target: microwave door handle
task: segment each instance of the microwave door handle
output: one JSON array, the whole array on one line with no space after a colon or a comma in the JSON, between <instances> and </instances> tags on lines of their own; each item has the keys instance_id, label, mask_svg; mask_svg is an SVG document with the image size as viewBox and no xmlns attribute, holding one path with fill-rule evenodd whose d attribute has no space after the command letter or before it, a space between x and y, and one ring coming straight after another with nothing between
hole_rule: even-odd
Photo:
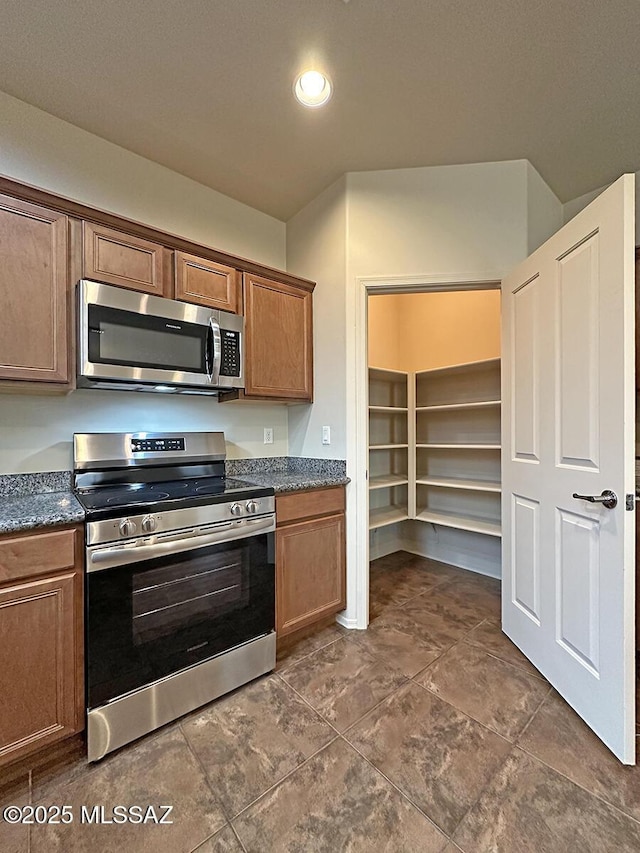
<instances>
[{"instance_id":1,"label":"microwave door handle","mask_svg":"<svg viewBox=\"0 0 640 853\"><path fill-rule=\"evenodd\" d=\"M211 343L210 371L209 378L215 385L218 381L221 367L222 349L220 326L218 320L211 316L209 323L209 339Z\"/></svg>"},{"instance_id":2,"label":"microwave door handle","mask_svg":"<svg viewBox=\"0 0 640 853\"><path fill-rule=\"evenodd\" d=\"M213 374L213 331L211 323L207 326L205 348L205 370L210 383L212 382Z\"/></svg>"}]
</instances>

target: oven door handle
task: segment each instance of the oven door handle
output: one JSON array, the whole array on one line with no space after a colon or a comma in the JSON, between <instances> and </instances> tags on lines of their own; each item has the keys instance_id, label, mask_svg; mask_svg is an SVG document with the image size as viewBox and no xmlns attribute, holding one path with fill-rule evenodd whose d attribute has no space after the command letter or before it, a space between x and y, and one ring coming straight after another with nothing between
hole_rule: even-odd
<instances>
[{"instance_id":1,"label":"oven door handle","mask_svg":"<svg viewBox=\"0 0 640 853\"><path fill-rule=\"evenodd\" d=\"M211 531L204 534L185 535L184 537L173 540L143 544L118 544L105 547L101 546L94 546L86 549L86 572L90 573L161 557L195 550L212 545L239 540L275 530L275 515L271 515L255 519L242 519L231 525L225 524L223 530Z\"/></svg>"}]
</instances>

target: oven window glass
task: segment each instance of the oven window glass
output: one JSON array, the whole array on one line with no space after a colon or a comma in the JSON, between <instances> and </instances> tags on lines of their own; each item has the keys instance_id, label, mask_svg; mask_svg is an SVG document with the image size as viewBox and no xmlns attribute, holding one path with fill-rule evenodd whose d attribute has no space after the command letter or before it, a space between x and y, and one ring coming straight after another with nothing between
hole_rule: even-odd
<instances>
[{"instance_id":1,"label":"oven window glass","mask_svg":"<svg viewBox=\"0 0 640 853\"><path fill-rule=\"evenodd\" d=\"M264 534L247 539L87 574L87 675L88 703L91 708L270 632L275 628L275 572L273 534Z\"/></svg>"},{"instance_id":2,"label":"oven window glass","mask_svg":"<svg viewBox=\"0 0 640 853\"><path fill-rule=\"evenodd\" d=\"M188 629L194 622L222 618L246 606L249 599L248 565L250 561L245 548L238 548L220 553L205 554L177 564L172 564L134 574L132 581L132 635L134 644L143 645Z\"/></svg>"},{"instance_id":3,"label":"oven window glass","mask_svg":"<svg viewBox=\"0 0 640 853\"><path fill-rule=\"evenodd\" d=\"M207 327L192 323L145 315L94 305L89 305L89 358L92 363L103 363L200 373L206 373L205 358Z\"/></svg>"}]
</instances>

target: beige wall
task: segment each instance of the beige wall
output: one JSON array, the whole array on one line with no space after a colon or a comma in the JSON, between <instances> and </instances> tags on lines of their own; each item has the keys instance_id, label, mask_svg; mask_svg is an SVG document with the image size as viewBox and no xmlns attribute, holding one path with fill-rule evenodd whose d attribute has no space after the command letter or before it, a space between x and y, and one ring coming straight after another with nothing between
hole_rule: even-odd
<instances>
[{"instance_id":1,"label":"beige wall","mask_svg":"<svg viewBox=\"0 0 640 853\"><path fill-rule=\"evenodd\" d=\"M428 293L373 296L369 298L368 348L370 365L402 370L413 371L500 356L500 291L484 291Z\"/></svg>"},{"instance_id":2,"label":"beige wall","mask_svg":"<svg viewBox=\"0 0 640 853\"><path fill-rule=\"evenodd\" d=\"M161 228L210 246L280 268L286 267L284 223L0 92L0 173L75 199ZM73 432L151 430L224 430L227 441L227 453L231 457L286 455L288 451L288 419L286 407L275 405L218 404L214 398L181 397L94 390L72 392L68 397L0 395L0 473L8 473L71 469ZM274 429L274 444L263 445L263 427Z\"/></svg>"},{"instance_id":3,"label":"beige wall","mask_svg":"<svg viewBox=\"0 0 640 853\"><path fill-rule=\"evenodd\" d=\"M309 276L318 282L314 295L314 313L328 319L327 328L315 328L315 401L313 407L291 407L289 415L289 446L295 454L341 458L349 457L349 404L357 397L356 374L355 306L359 278L430 277L437 275L497 279L528 254L527 218L531 211L527 196L527 161L349 173L287 222L287 261L290 271ZM328 447L319 446L319 426L333 423L338 439ZM323 235L321 245L316 233Z\"/></svg>"},{"instance_id":4,"label":"beige wall","mask_svg":"<svg viewBox=\"0 0 640 853\"><path fill-rule=\"evenodd\" d=\"M608 184L589 192L579 197L564 203L563 208L563 222L566 223L571 219L606 189L610 185ZM635 201L635 240L636 246L640 246L640 170L635 173L636 186Z\"/></svg>"},{"instance_id":5,"label":"beige wall","mask_svg":"<svg viewBox=\"0 0 640 853\"><path fill-rule=\"evenodd\" d=\"M0 174L147 224L209 246L283 270L286 262L286 227L284 223L152 161L142 157L10 96L0 91Z\"/></svg>"},{"instance_id":6,"label":"beige wall","mask_svg":"<svg viewBox=\"0 0 640 853\"><path fill-rule=\"evenodd\" d=\"M294 274L317 281L313 302L314 322L314 399L330 400L331 404L325 407L316 404L291 406L288 413L289 449L291 455L311 456L321 458L346 458L345 427L342 415L346 404L345 371L344 283L346 271L347 240L345 182L344 176L330 186L287 223L287 269ZM331 431L331 445L322 445L322 426L329 426Z\"/></svg>"},{"instance_id":7,"label":"beige wall","mask_svg":"<svg viewBox=\"0 0 640 853\"><path fill-rule=\"evenodd\" d=\"M400 316L401 303L398 295L381 295L370 297L368 301L368 366L399 370L405 370L403 352L400 339L401 329Z\"/></svg>"},{"instance_id":8,"label":"beige wall","mask_svg":"<svg viewBox=\"0 0 640 853\"><path fill-rule=\"evenodd\" d=\"M532 165L527 162L526 186L527 204L527 227L528 243L527 250L530 255L563 225L563 205Z\"/></svg>"}]
</instances>

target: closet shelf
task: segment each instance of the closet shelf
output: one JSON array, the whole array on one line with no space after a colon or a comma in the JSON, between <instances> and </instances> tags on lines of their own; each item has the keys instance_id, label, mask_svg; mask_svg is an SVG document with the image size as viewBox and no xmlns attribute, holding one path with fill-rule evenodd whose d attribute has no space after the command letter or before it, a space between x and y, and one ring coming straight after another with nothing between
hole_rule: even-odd
<instances>
[{"instance_id":1,"label":"closet shelf","mask_svg":"<svg viewBox=\"0 0 640 853\"><path fill-rule=\"evenodd\" d=\"M371 530L397 523L408 519L407 509L402 507L382 507L384 508L371 509L369 515L369 529Z\"/></svg>"},{"instance_id":2,"label":"closet shelf","mask_svg":"<svg viewBox=\"0 0 640 853\"><path fill-rule=\"evenodd\" d=\"M502 448L500 444L440 444L430 443L426 444L420 443L416 443L416 448L434 449L453 450L481 450L498 451Z\"/></svg>"},{"instance_id":3,"label":"closet shelf","mask_svg":"<svg viewBox=\"0 0 640 853\"><path fill-rule=\"evenodd\" d=\"M475 409L501 407L501 400L490 400L484 401L435 405L428 406L416 407L416 412L442 412Z\"/></svg>"},{"instance_id":4,"label":"closet shelf","mask_svg":"<svg viewBox=\"0 0 640 853\"><path fill-rule=\"evenodd\" d=\"M416 484L454 489L500 493L501 491L501 483L496 481L468 479L447 477L422 476L417 475L416 480Z\"/></svg>"},{"instance_id":5,"label":"closet shelf","mask_svg":"<svg viewBox=\"0 0 640 853\"><path fill-rule=\"evenodd\" d=\"M501 537L501 526L499 522L489 520L472 516L463 516L448 512L425 509L417 513L416 518L417 520L457 529L481 533L496 537Z\"/></svg>"},{"instance_id":6,"label":"closet shelf","mask_svg":"<svg viewBox=\"0 0 640 853\"><path fill-rule=\"evenodd\" d=\"M369 529L373 530L395 524L408 519L409 483L409 473L394 473L409 471L409 444L411 432L409 418L410 407L412 403L409 392L408 373L380 368L369 368L369 375L369 450L373 452L371 456L368 488L372 495L372 504L383 502L384 506L371 506L369 512ZM401 487L403 492L391 492L395 487ZM387 454L373 451L393 451Z\"/></svg>"},{"instance_id":7,"label":"closet shelf","mask_svg":"<svg viewBox=\"0 0 640 853\"><path fill-rule=\"evenodd\" d=\"M384 380L389 379L394 379L399 380L407 377L407 372L386 368L369 367L369 377L375 379L380 379Z\"/></svg>"},{"instance_id":8,"label":"closet shelf","mask_svg":"<svg viewBox=\"0 0 640 853\"><path fill-rule=\"evenodd\" d=\"M369 528L373 530L410 519L436 525L438 530L447 528L494 539L491 545L498 546L501 535L499 508L501 491L500 476L500 358L495 358L448 366L409 374L406 398L403 389L405 373L372 369L369 376L376 381L369 408L370 440L369 450L397 451L397 455L370 455L370 480L368 484L372 504L385 500L386 506L370 507ZM445 499L447 509L430 507ZM438 464L437 473L432 473L435 460ZM401 492L391 492L394 487L402 488ZM403 443L391 443L395 438Z\"/></svg>"},{"instance_id":9,"label":"closet shelf","mask_svg":"<svg viewBox=\"0 0 640 853\"><path fill-rule=\"evenodd\" d=\"M442 375L454 374L458 372L472 371L475 369L481 369L486 367L490 367L494 365L500 365L500 358L494 358L470 362L419 371L415 374L419 377L427 375L430 377Z\"/></svg>"},{"instance_id":10,"label":"closet shelf","mask_svg":"<svg viewBox=\"0 0 640 853\"><path fill-rule=\"evenodd\" d=\"M372 490L387 488L403 485L408 485L408 476L392 475L384 475L382 476L376 476L371 478L369 482L369 489Z\"/></svg>"}]
</instances>

